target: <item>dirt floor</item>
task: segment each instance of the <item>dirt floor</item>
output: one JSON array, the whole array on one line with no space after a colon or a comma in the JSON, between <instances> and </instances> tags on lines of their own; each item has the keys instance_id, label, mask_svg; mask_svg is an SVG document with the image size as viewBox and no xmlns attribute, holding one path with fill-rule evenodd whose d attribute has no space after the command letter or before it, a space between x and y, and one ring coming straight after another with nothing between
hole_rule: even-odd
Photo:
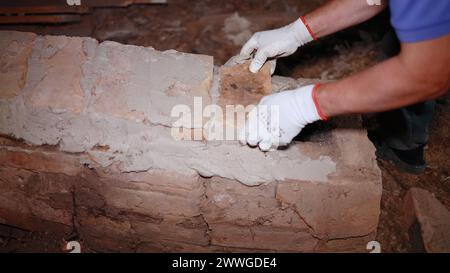
<instances>
[{"instance_id":1,"label":"dirt floor","mask_svg":"<svg viewBox=\"0 0 450 273\"><path fill-rule=\"evenodd\" d=\"M84 16L79 24L30 26L20 25L0 26L0 29L11 29L46 34L82 36L91 36L101 41L108 40L143 46L151 46L159 50L174 49L180 51L214 56L217 65L221 65L230 57L239 52L242 45L250 36L252 32L282 26L294 20L299 14L304 14L326 0L229 0L225 1L205 0L188 1L184 0L169 0L169 6L161 5L144 6L140 5L127 8L108 8L96 9L92 14ZM426 151L426 156L429 166L423 175L410 175L399 172L387 162L378 161L383 173L383 186L382 209L377 239L381 244L383 252L404 252L419 251L412 247L407 231L402 228L402 198L410 187L421 187L433 193L444 204L450 209L450 148L449 144L450 126L450 96L439 99L435 118L431 130L431 138ZM279 62L276 74L293 77L319 78L331 80L341 78L353 74L377 63L380 55L380 42L389 24L385 14L369 22L321 40L300 50L294 55ZM17 252L62 252L65 238L55 238L48 234L36 234L5 226L0 226L0 251ZM371 117L367 117L370 126Z\"/></svg>"}]
</instances>

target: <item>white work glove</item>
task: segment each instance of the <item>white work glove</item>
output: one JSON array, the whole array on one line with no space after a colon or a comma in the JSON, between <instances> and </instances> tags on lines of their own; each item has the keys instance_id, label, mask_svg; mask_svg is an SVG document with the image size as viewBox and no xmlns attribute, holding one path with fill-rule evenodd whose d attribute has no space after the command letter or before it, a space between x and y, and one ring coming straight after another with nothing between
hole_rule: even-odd
<instances>
[{"instance_id":1,"label":"white work glove","mask_svg":"<svg viewBox=\"0 0 450 273\"><path fill-rule=\"evenodd\" d=\"M326 120L326 118L320 111L316 105L315 94L318 85L311 85L294 90L282 92L264 97L261 101L248 115L246 126L240 131L239 140L243 145L258 146L263 151L271 151L275 150L280 146L287 146L296 137L307 124L320 120Z\"/></svg>"},{"instance_id":2,"label":"white work glove","mask_svg":"<svg viewBox=\"0 0 450 273\"><path fill-rule=\"evenodd\" d=\"M314 35L305 22L306 22L303 17L289 25L278 29L260 32L255 33L253 36L243 47L240 54L243 58L250 58L256 49L256 52L254 58L249 68L251 72L256 73L258 72L268 59L289 56L296 52L298 48L315 39Z\"/></svg>"}]
</instances>

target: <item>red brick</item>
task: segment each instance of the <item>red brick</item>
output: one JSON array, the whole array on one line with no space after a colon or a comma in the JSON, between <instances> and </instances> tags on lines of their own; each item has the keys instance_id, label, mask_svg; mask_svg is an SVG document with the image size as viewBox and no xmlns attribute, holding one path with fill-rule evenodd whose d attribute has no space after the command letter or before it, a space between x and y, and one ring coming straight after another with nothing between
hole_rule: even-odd
<instances>
[{"instance_id":1,"label":"red brick","mask_svg":"<svg viewBox=\"0 0 450 273\"><path fill-rule=\"evenodd\" d=\"M63 233L71 230L73 214L73 210L72 195L70 191L75 179L65 176L57 174L53 174L37 173L8 167L0 166L0 193L0 222L26 229L38 231Z\"/></svg>"},{"instance_id":2,"label":"red brick","mask_svg":"<svg viewBox=\"0 0 450 273\"><path fill-rule=\"evenodd\" d=\"M233 94L235 95L232 97L239 97L246 98L246 95L251 95L251 94L264 96L272 93L271 73L269 64L264 65L260 71L255 74L249 71L250 61L244 61L246 62L222 66L219 73L220 77L220 89L221 95L227 97ZM249 101L248 104L252 104L258 101ZM237 101L234 99L233 103Z\"/></svg>"},{"instance_id":3,"label":"red brick","mask_svg":"<svg viewBox=\"0 0 450 273\"><path fill-rule=\"evenodd\" d=\"M408 230L416 221L419 223L421 230L421 235L425 249L429 253L450 253L450 211L432 195L432 194L425 190L417 188L411 188L407 194L404 201L405 221Z\"/></svg>"},{"instance_id":4,"label":"red brick","mask_svg":"<svg viewBox=\"0 0 450 273\"><path fill-rule=\"evenodd\" d=\"M241 226L230 224L212 224L210 233L211 239L211 244L220 246L251 249L274 250L282 252L313 252L318 242L318 240L314 238L307 232L296 232L290 229L276 228L269 226Z\"/></svg>"},{"instance_id":5,"label":"red brick","mask_svg":"<svg viewBox=\"0 0 450 273\"><path fill-rule=\"evenodd\" d=\"M78 156L66 154L59 152L51 152L35 150L30 150L18 148L12 148L0 147L0 166L6 166L38 172L47 173L64 174L70 176L75 176L79 174L81 170L81 166Z\"/></svg>"},{"instance_id":6,"label":"red brick","mask_svg":"<svg viewBox=\"0 0 450 273\"><path fill-rule=\"evenodd\" d=\"M285 206L290 207L296 211L312 230L313 234L325 240L358 237L365 236L376 231L379 214L380 195L378 186L371 183L352 183L336 185L324 183L317 183L293 181L291 182L283 182L278 184L277 198Z\"/></svg>"},{"instance_id":7,"label":"red brick","mask_svg":"<svg viewBox=\"0 0 450 273\"><path fill-rule=\"evenodd\" d=\"M126 46L115 43L108 42L99 45L96 56L90 69L94 69L98 67L106 67L93 80L95 85L92 91L93 101L91 108L95 113L141 122L146 121L151 123L171 126L174 119L170 117L170 112L175 105L182 104L192 106L194 96L202 97L205 105L210 102L209 91L211 87L213 75L213 59L208 56L186 54L173 51L161 52L134 46Z\"/></svg>"},{"instance_id":8,"label":"red brick","mask_svg":"<svg viewBox=\"0 0 450 273\"><path fill-rule=\"evenodd\" d=\"M85 56L83 52L83 38L71 38L63 36L45 36L42 48L35 48L36 53L36 57L45 70L44 78L27 94L26 101L27 105L34 108L47 109L52 109L58 111L63 111L68 110L74 113L78 114L83 110L85 98L83 89L81 87L80 82L82 75L81 67L85 60ZM48 54L49 50L55 51Z\"/></svg>"},{"instance_id":9,"label":"red brick","mask_svg":"<svg viewBox=\"0 0 450 273\"><path fill-rule=\"evenodd\" d=\"M234 181L220 178L212 178L206 182L207 188L206 194L207 198L202 207L203 214L208 223L211 230L210 235L213 245L229 247L261 249L284 251L312 251L319 241L310 234L308 226L298 216L293 210L282 207L280 202L275 198L276 194L277 182L257 187L249 187Z\"/></svg>"},{"instance_id":10,"label":"red brick","mask_svg":"<svg viewBox=\"0 0 450 273\"><path fill-rule=\"evenodd\" d=\"M0 71L0 98L8 99L17 96L23 88L25 84L27 75L28 59L31 55L33 42L37 35L30 33L26 33L11 31L2 31L0 34L0 48L2 48L0 55L0 67L2 68Z\"/></svg>"}]
</instances>

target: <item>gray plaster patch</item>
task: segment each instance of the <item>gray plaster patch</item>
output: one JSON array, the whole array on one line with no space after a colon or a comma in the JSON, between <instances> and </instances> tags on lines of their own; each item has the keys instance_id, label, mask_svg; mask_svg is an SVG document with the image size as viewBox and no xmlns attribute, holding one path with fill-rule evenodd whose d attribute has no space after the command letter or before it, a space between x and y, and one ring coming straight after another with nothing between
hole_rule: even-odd
<instances>
[{"instance_id":1,"label":"gray plaster patch","mask_svg":"<svg viewBox=\"0 0 450 273\"><path fill-rule=\"evenodd\" d=\"M236 180L251 186L275 181L294 180L320 182L328 182L328 176L336 172L336 164L330 157L324 156L317 159L311 159L300 152L298 144L286 150L269 153L264 153L235 142L212 143L174 140L170 133L172 121L166 112L175 104L190 104L194 95L217 97L217 77L214 85L212 58L173 52L158 52L152 49L107 42L98 45L94 40L84 38L83 49L86 59L82 66L83 76L80 83L86 98L86 106L79 115L63 109L41 108L26 105L24 97L45 76L45 68L38 60L39 53L43 48L43 40L40 38L35 40L33 52L28 64L27 82L20 95L12 100L0 100L0 133L13 136L34 145L57 145L62 152L83 153L79 162L94 168L98 166L107 167L116 162L123 172L143 172L154 169L159 169L185 174L197 173L205 177L216 176ZM169 87L179 84L199 88L191 90L185 94L166 92ZM102 99L106 100L101 112L96 106ZM143 113L142 119L131 110ZM102 96L114 91L119 92L107 97ZM96 147L108 147L105 149L96 149ZM55 54L52 49L48 53Z\"/></svg>"}]
</instances>

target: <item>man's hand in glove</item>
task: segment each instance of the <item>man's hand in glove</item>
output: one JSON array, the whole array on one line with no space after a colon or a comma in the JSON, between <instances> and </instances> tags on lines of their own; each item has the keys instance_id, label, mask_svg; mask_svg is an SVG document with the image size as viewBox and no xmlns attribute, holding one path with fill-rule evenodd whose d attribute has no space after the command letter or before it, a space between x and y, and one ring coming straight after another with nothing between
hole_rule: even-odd
<instances>
[{"instance_id":1,"label":"man's hand in glove","mask_svg":"<svg viewBox=\"0 0 450 273\"><path fill-rule=\"evenodd\" d=\"M286 146L296 137L307 124L320 120L326 120L326 117L321 113L316 101L315 95L318 85L311 85L294 90L282 92L264 97L258 105L249 113L245 128L240 133L240 140L243 145L258 146L263 151L268 151L275 150L280 146Z\"/></svg>"}]
</instances>

